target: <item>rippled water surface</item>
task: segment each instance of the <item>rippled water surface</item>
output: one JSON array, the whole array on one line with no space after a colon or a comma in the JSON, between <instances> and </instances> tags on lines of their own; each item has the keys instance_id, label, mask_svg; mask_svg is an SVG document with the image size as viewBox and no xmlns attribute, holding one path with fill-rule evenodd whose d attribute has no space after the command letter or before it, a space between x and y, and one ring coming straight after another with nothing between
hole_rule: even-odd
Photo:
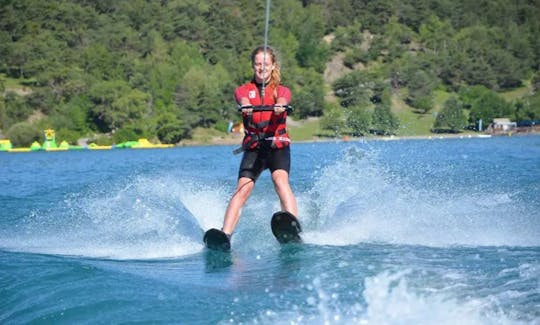
<instances>
[{"instance_id":1,"label":"rippled water surface","mask_svg":"<svg viewBox=\"0 0 540 325\"><path fill-rule=\"evenodd\" d=\"M127 322L205 324L226 323L295 324L540 324L540 136L521 137L314 143L293 144L291 182L298 200L305 244L280 246L270 233L270 215L280 207L267 172L261 176L232 240L231 254L207 252L200 241L205 228L220 227L225 207L233 190L240 157L232 155L233 146L193 147L157 150L130 150L16 153L0 153L0 323L116 323Z\"/></svg>"}]
</instances>

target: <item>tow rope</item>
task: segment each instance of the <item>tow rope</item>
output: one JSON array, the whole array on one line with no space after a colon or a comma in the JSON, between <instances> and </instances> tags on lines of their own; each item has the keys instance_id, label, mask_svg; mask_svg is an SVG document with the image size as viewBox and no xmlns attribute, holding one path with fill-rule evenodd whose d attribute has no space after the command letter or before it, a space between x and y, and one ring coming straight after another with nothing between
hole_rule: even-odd
<instances>
[{"instance_id":1,"label":"tow rope","mask_svg":"<svg viewBox=\"0 0 540 325\"><path fill-rule=\"evenodd\" d=\"M266 78L266 56L268 44L268 36L269 22L270 10L271 0L266 0L265 21L264 41L263 50L264 48L263 55L263 74ZM266 79L263 79L262 87L261 92L261 103L264 103L265 89L265 87Z\"/></svg>"},{"instance_id":2,"label":"tow rope","mask_svg":"<svg viewBox=\"0 0 540 325\"><path fill-rule=\"evenodd\" d=\"M266 58L268 43L268 38L269 22L270 12L271 0L266 0L265 17L265 27L264 34L263 57L263 75L266 77ZM264 78L263 81L261 91L261 104L264 103L265 90L266 84L266 78ZM232 151L234 155L244 152L247 148L244 145ZM257 139L257 141L261 141L263 139Z\"/></svg>"}]
</instances>

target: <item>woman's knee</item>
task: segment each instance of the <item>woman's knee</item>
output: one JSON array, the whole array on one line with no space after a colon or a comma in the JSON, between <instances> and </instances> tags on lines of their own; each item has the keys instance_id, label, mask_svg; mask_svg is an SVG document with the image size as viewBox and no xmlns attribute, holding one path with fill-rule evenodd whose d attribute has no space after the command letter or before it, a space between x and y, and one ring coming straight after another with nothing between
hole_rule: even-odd
<instances>
[{"instance_id":1,"label":"woman's knee","mask_svg":"<svg viewBox=\"0 0 540 325\"><path fill-rule=\"evenodd\" d=\"M289 180L287 172L280 170L276 171L272 174L272 180L276 189L287 189L289 186Z\"/></svg>"},{"instance_id":2,"label":"woman's knee","mask_svg":"<svg viewBox=\"0 0 540 325\"><path fill-rule=\"evenodd\" d=\"M237 185L237 187L235 192L233 196L233 200L235 198L241 198L246 199L251 193L254 187L254 183L253 180L249 179L240 179Z\"/></svg>"}]
</instances>

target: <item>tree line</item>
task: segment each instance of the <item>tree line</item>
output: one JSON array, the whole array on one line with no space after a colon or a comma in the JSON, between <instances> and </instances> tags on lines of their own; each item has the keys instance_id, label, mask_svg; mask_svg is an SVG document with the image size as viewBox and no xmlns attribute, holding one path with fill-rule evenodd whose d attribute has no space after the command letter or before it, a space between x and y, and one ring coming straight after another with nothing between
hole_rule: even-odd
<instances>
[{"instance_id":1,"label":"tree line","mask_svg":"<svg viewBox=\"0 0 540 325\"><path fill-rule=\"evenodd\" d=\"M232 94L235 87L251 78L249 55L252 49L263 42L265 1L241 0L120 0L116 1L90 0L2 0L0 8L0 131L17 145L26 145L41 136L39 131L49 126L56 129L58 137L72 141L94 134L103 134L101 141L120 142L145 136L166 143L174 143L189 138L196 127L226 129L227 121L238 119ZM454 94L438 114L433 129L454 132L473 126L479 118L488 121L494 117L510 117L517 121L540 119L539 79L540 55L540 1L525 1L409 0L398 1L384 0L281 0L272 2L268 43L278 51L281 63L283 83L292 89L296 118L323 116L324 128L336 132L395 134L400 122L392 109L392 98L399 94L410 108L419 114L427 114L434 107L434 90L441 89ZM323 77L327 63L337 54L342 54L347 73L329 84ZM512 103L505 101L498 93L525 86L531 91ZM326 100L329 92L336 100Z\"/></svg>"}]
</instances>

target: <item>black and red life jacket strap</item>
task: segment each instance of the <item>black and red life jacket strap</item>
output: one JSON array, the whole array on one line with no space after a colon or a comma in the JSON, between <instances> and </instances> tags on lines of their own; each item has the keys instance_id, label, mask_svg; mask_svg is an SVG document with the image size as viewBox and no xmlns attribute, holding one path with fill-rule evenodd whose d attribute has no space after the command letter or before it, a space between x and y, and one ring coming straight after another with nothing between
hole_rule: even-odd
<instances>
[{"instance_id":1,"label":"black and red life jacket strap","mask_svg":"<svg viewBox=\"0 0 540 325\"><path fill-rule=\"evenodd\" d=\"M250 117L245 117L244 120L244 124L246 127L254 130L259 129L263 129L269 126L270 125L270 121L264 121L257 123L253 123L252 118Z\"/></svg>"}]
</instances>

